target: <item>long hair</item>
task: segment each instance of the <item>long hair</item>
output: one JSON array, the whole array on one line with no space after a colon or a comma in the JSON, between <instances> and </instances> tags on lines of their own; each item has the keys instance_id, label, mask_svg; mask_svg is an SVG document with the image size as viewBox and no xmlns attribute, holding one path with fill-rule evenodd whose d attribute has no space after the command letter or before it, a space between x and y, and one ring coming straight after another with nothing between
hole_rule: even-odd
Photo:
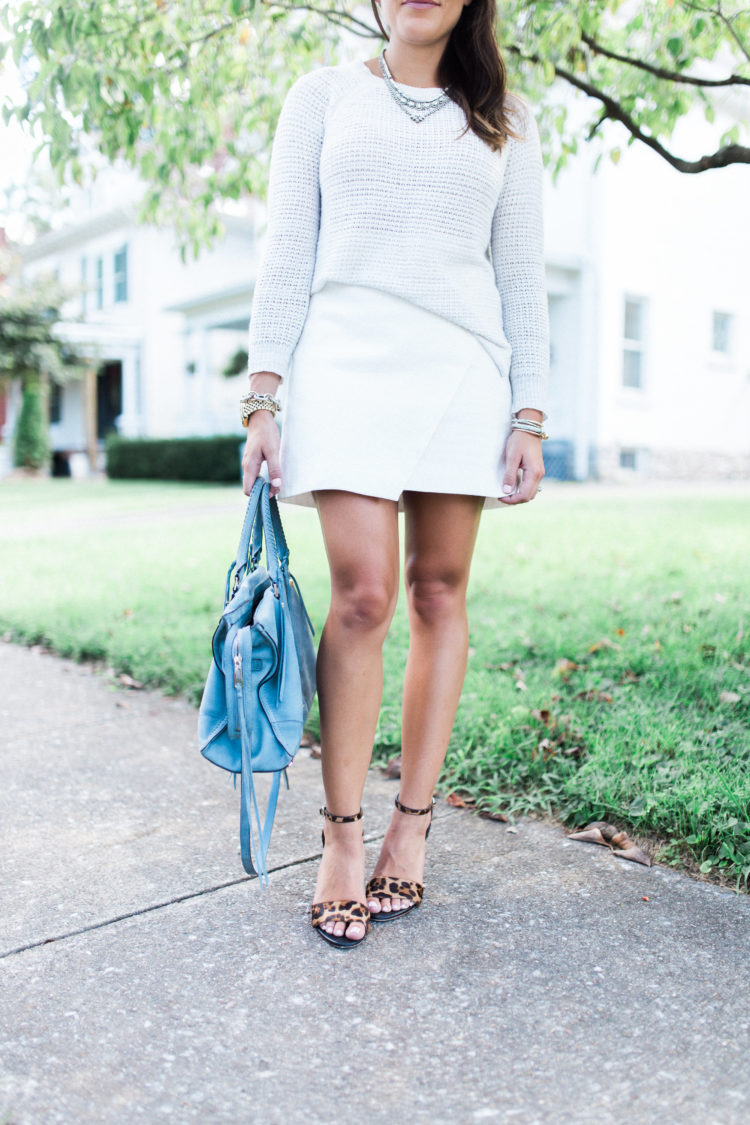
<instances>
[{"instance_id":1,"label":"long hair","mask_svg":"<svg viewBox=\"0 0 750 1125\"><path fill-rule=\"evenodd\" d=\"M510 115L514 108L507 90L507 76L506 69L496 38L496 0L473 0L464 6L460 17L453 29L438 66L438 83L463 110L468 121L464 133L470 129L494 150L500 151L509 137L518 138L511 125ZM372 9L384 39L388 42L389 37L380 19L379 6L375 0L371 0Z\"/></svg>"}]
</instances>

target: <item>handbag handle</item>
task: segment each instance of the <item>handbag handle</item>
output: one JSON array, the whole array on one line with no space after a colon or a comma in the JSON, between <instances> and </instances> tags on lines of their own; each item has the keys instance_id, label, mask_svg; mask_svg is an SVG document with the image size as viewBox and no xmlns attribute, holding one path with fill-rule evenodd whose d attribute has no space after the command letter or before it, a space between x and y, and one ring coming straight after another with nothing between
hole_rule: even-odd
<instances>
[{"instance_id":1,"label":"handbag handle","mask_svg":"<svg viewBox=\"0 0 750 1125\"><path fill-rule=\"evenodd\" d=\"M236 591L246 572L255 570L260 562L265 536L268 572L276 582L280 579L280 573L288 567L289 551L282 525L276 498L270 498L270 484L260 475L255 481L249 497L234 563L230 566L226 582L225 605ZM235 580L232 586L232 574Z\"/></svg>"},{"instance_id":2,"label":"handbag handle","mask_svg":"<svg viewBox=\"0 0 750 1125\"><path fill-rule=\"evenodd\" d=\"M256 516L251 535L249 566L252 571L256 568L261 558L264 530L268 554L270 554L269 547L270 542L268 532L270 525L274 543L274 550L278 566L282 570L287 569L289 558L289 550L281 521L277 500L268 493L262 498L261 509L262 520ZM266 508L266 499L268 503Z\"/></svg>"}]
</instances>

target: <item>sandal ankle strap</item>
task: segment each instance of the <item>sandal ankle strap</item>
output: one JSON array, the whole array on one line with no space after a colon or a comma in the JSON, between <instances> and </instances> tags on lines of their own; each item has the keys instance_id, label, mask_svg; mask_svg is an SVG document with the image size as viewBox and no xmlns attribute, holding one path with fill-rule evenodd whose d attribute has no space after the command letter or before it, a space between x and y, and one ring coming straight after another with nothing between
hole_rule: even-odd
<instances>
[{"instance_id":1,"label":"sandal ankle strap","mask_svg":"<svg viewBox=\"0 0 750 1125\"><path fill-rule=\"evenodd\" d=\"M345 816L332 815L325 806L320 809L320 814L333 823L348 823L355 822L363 818L363 814L362 808L361 807L357 814Z\"/></svg>"},{"instance_id":2,"label":"sandal ankle strap","mask_svg":"<svg viewBox=\"0 0 750 1125\"><path fill-rule=\"evenodd\" d=\"M404 813L412 815L425 815L432 810L436 803L436 798L433 796L430 804L426 808L418 809L411 808L401 803L399 799L400 794L396 796L394 803L397 809Z\"/></svg>"}]
</instances>

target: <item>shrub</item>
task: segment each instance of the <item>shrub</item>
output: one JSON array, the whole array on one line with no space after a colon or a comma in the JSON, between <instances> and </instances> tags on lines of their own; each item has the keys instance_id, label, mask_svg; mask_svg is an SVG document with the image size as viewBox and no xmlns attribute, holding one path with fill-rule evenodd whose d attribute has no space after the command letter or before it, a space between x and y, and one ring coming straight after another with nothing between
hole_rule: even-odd
<instances>
[{"instance_id":1,"label":"shrub","mask_svg":"<svg viewBox=\"0 0 750 1125\"><path fill-rule=\"evenodd\" d=\"M21 408L14 435L14 464L18 467L40 469L48 463L50 452L42 387L37 383L30 383L24 388Z\"/></svg>"},{"instance_id":2,"label":"shrub","mask_svg":"<svg viewBox=\"0 0 750 1125\"><path fill-rule=\"evenodd\" d=\"M244 441L237 435L172 439L131 439L113 435L106 441L106 470L109 477L115 479L150 479L237 483L241 478L240 451Z\"/></svg>"}]
</instances>

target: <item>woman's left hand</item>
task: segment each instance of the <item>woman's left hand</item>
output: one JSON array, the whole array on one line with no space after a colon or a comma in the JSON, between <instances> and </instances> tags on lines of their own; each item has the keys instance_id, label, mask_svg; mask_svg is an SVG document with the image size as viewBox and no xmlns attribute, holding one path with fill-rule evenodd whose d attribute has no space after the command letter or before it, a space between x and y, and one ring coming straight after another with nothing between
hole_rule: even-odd
<instances>
[{"instance_id":1,"label":"woman's left hand","mask_svg":"<svg viewBox=\"0 0 750 1125\"><path fill-rule=\"evenodd\" d=\"M505 455L506 466L503 481L503 496L498 498L503 504L510 505L528 502L535 497L545 473L542 450L542 439L532 434L528 434L521 430L511 430L506 444ZM516 492L519 468L522 472L522 481Z\"/></svg>"}]
</instances>

